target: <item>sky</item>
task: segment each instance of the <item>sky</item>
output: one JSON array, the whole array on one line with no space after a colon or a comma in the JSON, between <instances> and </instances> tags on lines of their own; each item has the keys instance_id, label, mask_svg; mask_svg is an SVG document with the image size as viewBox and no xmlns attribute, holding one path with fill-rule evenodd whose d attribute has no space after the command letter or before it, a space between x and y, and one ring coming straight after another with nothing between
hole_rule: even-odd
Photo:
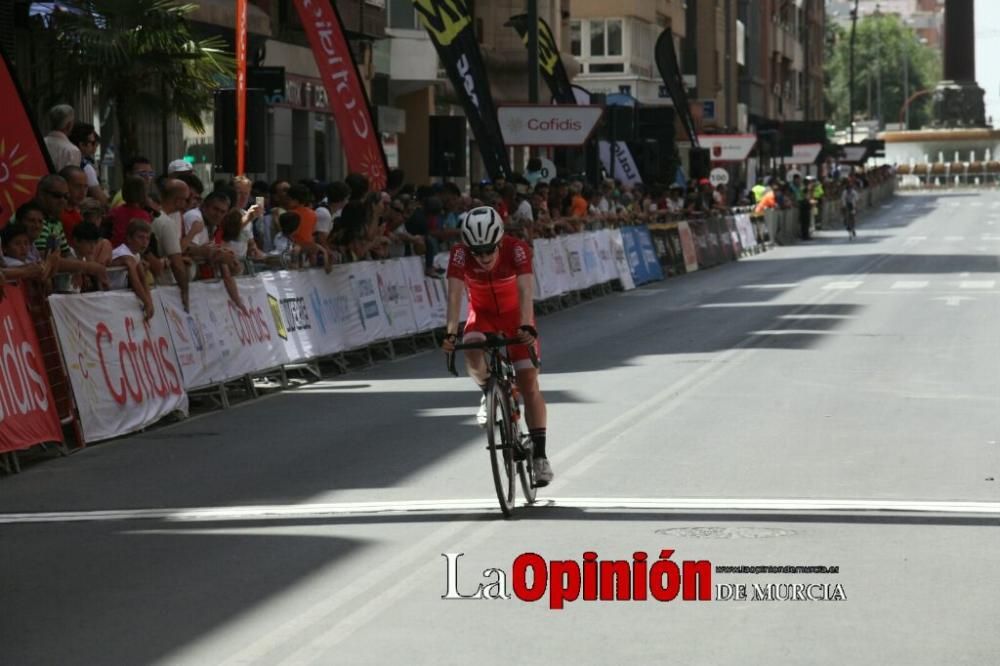
<instances>
[{"instance_id":1,"label":"sky","mask_svg":"<svg viewBox=\"0 0 1000 666\"><path fill-rule=\"evenodd\" d=\"M1000 69L997 65L997 59L1000 54L1000 3L996 0L975 0L976 38L976 66L978 83L985 91L986 115L993 118L994 127L1000 126Z\"/></svg>"}]
</instances>

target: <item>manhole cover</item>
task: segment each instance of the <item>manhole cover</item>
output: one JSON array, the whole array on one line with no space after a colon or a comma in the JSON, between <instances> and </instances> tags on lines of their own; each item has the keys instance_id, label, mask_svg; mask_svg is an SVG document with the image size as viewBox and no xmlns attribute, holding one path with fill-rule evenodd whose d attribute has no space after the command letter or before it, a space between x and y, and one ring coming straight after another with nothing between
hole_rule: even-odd
<instances>
[{"instance_id":1,"label":"manhole cover","mask_svg":"<svg viewBox=\"0 0 1000 666\"><path fill-rule=\"evenodd\" d=\"M656 534L668 536L688 538L724 539L753 539L776 538L794 536L797 531L780 528L754 527L717 527L701 526L699 527L689 527L667 528L656 530Z\"/></svg>"}]
</instances>

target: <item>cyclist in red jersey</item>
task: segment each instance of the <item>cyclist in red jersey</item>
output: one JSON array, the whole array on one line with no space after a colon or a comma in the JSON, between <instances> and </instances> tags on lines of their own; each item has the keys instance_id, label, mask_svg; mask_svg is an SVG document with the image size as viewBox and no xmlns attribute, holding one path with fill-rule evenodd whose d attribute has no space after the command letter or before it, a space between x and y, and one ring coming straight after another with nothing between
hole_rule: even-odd
<instances>
[{"instance_id":1,"label":"cyclist in red jersey","mask_svg":"<svg viewBox=\"0 0 1000 666\"><path fill-rule=\"evenodd\" d=\"M452 248L447 272L448 286L448 300L446 334L442 347L447 352L453 352L456 345L463 292L468 294L469 308L463 339L468 342L485 339L485 333L490 332L507 337L518 337L524 345L509 346L509 355L515 369L518 387L524 399L526 420L534 447L534 468L536 485L546 486L554 478L546 453L546 405L539 388L538 369L532 365L528 348L533 345L537 354L539 349L538 334L535 327L533 299L532 249L525 241L503 234L503 222L493 208L483 206L469 211L461 222L462 242ZM465 365L471 377L484 392L477 420L484 427L487 422L485 397L489 376L483 350L465 350Z\"/></svg>"}]
</instances>

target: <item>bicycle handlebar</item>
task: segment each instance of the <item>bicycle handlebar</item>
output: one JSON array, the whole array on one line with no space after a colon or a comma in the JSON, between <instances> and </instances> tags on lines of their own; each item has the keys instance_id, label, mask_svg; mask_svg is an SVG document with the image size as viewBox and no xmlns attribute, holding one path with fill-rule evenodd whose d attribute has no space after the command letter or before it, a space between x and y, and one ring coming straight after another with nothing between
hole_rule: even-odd
<instances>
[{"instance_id":1,"label":"bicycle handlebar","mask_svg":"<svg viewBox=\"0 0 1000 666\"><path fill-rule=\"evenodd\" d=\"M481 349L481 350L496 349L513 345L524 344L517 338L506 338L494 336L489 336L484 340L480 341L456 344L455 351ZM447 354L447 369L454 376L458 376L455 366L455 353L451 352ZM539 363L535 349L535 344L528 345L529 356L533 367L537 369L539 367Z\"/></svg>"}]
</instances>

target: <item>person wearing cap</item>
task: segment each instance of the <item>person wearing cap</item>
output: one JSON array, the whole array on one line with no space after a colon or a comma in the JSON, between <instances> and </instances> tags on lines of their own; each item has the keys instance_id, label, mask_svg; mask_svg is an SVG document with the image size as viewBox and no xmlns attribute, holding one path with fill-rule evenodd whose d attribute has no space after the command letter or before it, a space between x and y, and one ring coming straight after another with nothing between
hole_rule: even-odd
<instances>
[{"instance_id":1,"label":"person wearing cap","mask_svg":"<svg viewBox=\"0 0 1000 666\"><path fill-rule=\"evenodd\" d=\"M193 172L193 167L190 163L183 159L175 159L169 163L167 170L167 176L172 178L181 173Z\"/></svg>"}]
</instances>

